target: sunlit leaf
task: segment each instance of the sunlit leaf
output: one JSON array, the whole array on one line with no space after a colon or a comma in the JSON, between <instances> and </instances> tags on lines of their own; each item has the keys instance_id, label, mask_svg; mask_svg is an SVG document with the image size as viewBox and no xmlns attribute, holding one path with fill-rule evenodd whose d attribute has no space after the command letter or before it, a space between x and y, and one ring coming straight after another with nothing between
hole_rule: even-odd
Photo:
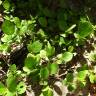
<instances>
[{"instance_id":1,"label":"sunlit leaf","mask_svg":"<svg viewBox=\"0 0 96 96\"><path fill-rule=\"evenodd\" d=\"M45 49L47 53L47 57L48 55L49 57L53 55L54 55L55 51L55 50L54 46L50 46L52 45L48 42L46 48Z\"/></svg>"},{"instance_id":2,"label":"sunlit leaf","mask_svg":"<svg viewBox=\"0 0 96 96\"><path fill-rule=\"evenodd\" d=\"M45 50L41 50L40 53L40 57L43 58L47 58L47 55Z\"/></svg>"},{"instance_id":3,"label":"sunlit leaf","mask_svg":"<svg viewBox=\"0 0 96 96\"><path fill-rule=\"evenodd\" d=\"M89 78L91 83L94 83L95 79L95 75L94 74L90 74Z\"/></svg>"},{"instance_id":4,"label":"sunlit leaf","mask_svg":"<svg viewBox=\"0 0 96 96\"><path fill-rule=\"evenodd\" d=\"M53 92L51 88L48 86L44 89L43 90L42 92L44 96L53 96ZM41 94L41 96L42 96L42 95Z\"/></svg>"},{"instance_id":5,"label":"sunlit leaf","mask_svg":"<svg viewBox=\"0 0 96 96\"><path fill-rule=\"evenodd\" d=\"M83 81L84 81L88 73L88 70L82 70L84 71L79 71L77 75L78 80Z\"/></svg>"},{"instance_id":6,"label":"sunlit leaf","mask_svg":"<svg viewBox=\"0 0 96 96\"><path fill-rule=\"evenodd\" d=\"M69 46L68 49L69 52L71 52L75 49L74 48L73 46Z\"/></svg>"},{"instance_id":7,"label":"sunlit leaf","mask_svg":"<svg viewBox=\"0 0 96 96\"><path fill-rule=\"evenodd\" d=\"M4 85L4 84L0 82L0 95L4 95L6 93L7 89Z\"/></svg>"},{"instance_id":8,"label":"sunlit leaf","mask_svg":"<svg viewBox=\"0 0 96 96\"><path fill-rule=\"evenodd\" d=\"M18 94L21 94L25 92L26 90L26 86L24 82L20 82L17 86L17 90Z\"/></svg>"},{"instance_id":9,"label":"sunlit leaf","mask_svg":"<svg viewBox=\"0 0 96 96\"><path fill-rule=\"evenodd\" d=\"M31 71L33 69L34 69L38 62L37 61L35 56L31 54L32 55L28 56L27 57L25 60L25 66L23 67L27 67L25 68Z\"/></svg>"},{"instance_id":10,"label":"sunlit leaf","mask_svg":"<svg viewBox=\"0 0 96 96\"><path fill-rule=\"evenodd\" d=\"M10 42L12 39L12 35L6 35L6 33L2 39L1 37L1 41L4 42Z\"/></svg>"},{"instance_id":11,"label":"sunlit leaf","mask_svg":"<svg viewBox=\"0 0 96 96\"><path fill-rule=\"evenodd\" d=\"M66 62L68 62L72 60L73 56L74 55L70 52L65 52L62 57L62 59Z\"/></svg>"},{"instance_id":12,"label":"sunlit leaf","mask_svg":"<svg viewBox=\"0 0 96 96\"><path fill-rule=\"evenodd\" d=\"M48 67L51 75L56 74L58 71L58 67L59 69L58 64L52 63L53 64L49 64Z\"/></svg>"},{"instance_id":13,"label":"sunlit leaf","mask_svg":"<svg viewBox=\"0 0 96 96\"><path fill-rule=\"evenodd\" d=\"M2 1L0 0L0 6L2 3Z\"/></svg>"},{"instance_id":14,"label":"sunlit leaf","mask_svg":"<svg viewBox=\"0 0 96 96\"><path fill-rule=\"evenodd\" d=\"M8 0L5 0L3 3L3 7L7 10L9 10L10 6L10 4Z\"/></svg>"},{"instance_id":15,"label":"sunlit leaf","mask_svg":"<svg viewBox=\"0 0 96 96\"><path fill-rule=\"evenodd\" d=\"M14 92L10 92L8 89L7 92L5 96L16 96L16 93Z\"/></svg>"}]
</instances>

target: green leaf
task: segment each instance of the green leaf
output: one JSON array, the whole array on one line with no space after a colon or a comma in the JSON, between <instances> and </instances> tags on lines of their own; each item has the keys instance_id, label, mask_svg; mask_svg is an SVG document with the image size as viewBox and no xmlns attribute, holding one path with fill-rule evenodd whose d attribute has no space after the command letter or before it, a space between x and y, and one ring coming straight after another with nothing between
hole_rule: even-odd
<instances>
[{"instance_id":1,"label":"green leaf","mask_svg":"<svg viewBox=\"0 0 96 96\"><path fill-rule=\"evenodd\" d=\"M17 90L18 94L21 94L25 92L26 90L26 86L24 82L20 82L17 86Z\"/></svg>"},{"instance_id":2,"label":"green leaf","mask_svg":"<svg viewBox=\"0 0 96 96\"><path fill-rule=\"evenodd\" d=\"M84 38L91 34L94 30L93 31L93 27L91 23L87 21L81 21L79 24L78 33L80 37L80 38Z\"/></svg>"},{"instance_id":3,"label":"green leaf","mask_svg":"<svg viewBox=\"0 0 96 96\"><path fill-rule=\"evenodd\" d=\"M53 92L51 88L48 86L47 87L43 89L42 94L43 92L43 96L53 96ZM41 94L41 96L42 96L42 95Z\"/></svg>"},{"instance_id":4,"label":"green leaf","mask_svg":"<svg viewBox=\"0 0 96 96\"><path fill-rule=\"evenodd\" d=\"M83 81L85 80L87 73L88 75L88 70L82 70L84 71L79 71L77 75L78 80Z\"/></svg>"},{"instance_id":5,"label":"green leaf","mask_svg":"<svg viewBox=\"0 0 96 96\"><path fill-rule=\"evenodd\" d=\"M14 92L16 91L17 82L16 81L16 76L10 75L9 75L6 81L8 90L13 93Z\"/></svg>"},{"instance_id":6,"label":"green leaf","mask_svg":"<svg viewBox=\"0 0 96 96\"><path fill-rule=\"evenodd\" d=\"M12 74L16 74L16 71L17 69L15 64L11 65L10 64L9 70Z\"/></svg>"},{"instance_id":7,"label":"green leaf","mask_svg":"<svg viewBox=\"0 0 96 96\"><path fill-rule=\"evenodd\" d=\"M77 70L78 72L82 71L87 70L89 69L87 64L83 64L82 67L78 67Z\"/></svg>"},{"instance_id":8,"label":"green leaf","mask_svg":"<svg viewBox=\"0 0 96 96\"><path fill-rule=\"evenodd\" d=\"M65 42L63 37L60 37L59 45L65 44Z\"/></svg>"},{"instance_id":9,"label":"green leaf","mask_svg":"<svg viewBox=\"0 0 96 96\"><path fill-rule=\"evenodd\" d=\"M25 60L25 66L24 67L30 71L33 70L36 66L38 62L37 61L35 56L31 54L28 54L27 58ZM25 69L24 71L26 71Z\"/></svg>"},{"instance_id":10,"label":"green leaf","mask_svg":"<svg viewBox=\"0 0 96 96\"><path fill-rule=\"evenodd\" d=\"M69 46L68 49L69 52L73 52L74 48L74 46Z\"/></svg>"},{"instance_id":11,"label":"green leaf","mask_svg":"<svg viewBox=\"0 0 96 96\"><path fill-rule=\"evenodd\" d=\"M6 53L8 49L8 44L3 44L1 45L0 46L0 51L2 51Z\"/></svg>"},{"instance_id":12,"label":"green leaf","mask_svg":"<svg viewBox=\"0 0 96 96\"><path fill-rule=\"evenodd\" d=\"M95 79L95 75L94 74L90 74L89 77L91 83L94 83Z\"/></svg>"},{"instance_id":13,"label":"green leaf","mask_svg":"<svg viewBox=\"0 0 96 96\"><path fill-rule=\"evenodd\" d=\"M53 64L49 64L48 67L51 75L56 74L57 73L59 68L58 65L59 64L51 63Z\"/></svg>"},{"instance_id":14,"label":"green leaf","mask_svg":"<svg viewBox=\"0 0 96 96\"><path fill-rule=\"evenodd\" d=\"M14 17L14 22L19 29L21 27L21 23L19 18L18 17Z\"/></svg>"},{"instance_id":15,"label":"green leaf","mask_svg":"<svg viewBox=\"0 0 96 96\"><path fill-rule=\"evenodd\" d=\"M29 52L37 53L40 52L41 48L42 50L42 43L38 42L40 41L35 41L35 42L28 44L28 46L27 47Z\"/></svg>"},{"instance_id":16,"label":"green leaf","mask_svg":"<svg viewBox=\"0 0 96 96\"><path fill-rule=\"evenodd\" d=\"M5 0L3 3L3 7L7 10L9 10L10 6L10 4L8 0Z\"/></svg>"},{"instance_id":17,"label":"green leaf","mask_svg":"<svg viewBox=\"0 0 96 96\"><path fill-rule=\"evenodd\" d=\"M40 17L38 20L39 22L42 27L46 27L47 25L47 21L45 17Z\"/></svg>"},{"instance_id":18,"label":"green leaf","mask_svg":"<svg viewBox=\"0 0 96 96\"><path fill-rule=\"evenodd\" d=\"M4 95L6 93L7 89L3 84L3 83L0 82L0 95Z\"/></svg>"},{"instance_id":19,"label":"green leaf","mask_svg":"<svg viewBox=\"0 0 96 96\"><path fill-rule=\"evenodd\" d=\"M27 29L28 31L26 24L24 27L23 25L20 29L20 34L25 34L23 33L27 32Z\"/></svg>"},{"instance_id":20,"label":"green leaf","mask_svg":"<svg viewBox=\"0 0 96 96\"><path fill-rule=\"evenodd\" d=\"M41 38L45 38L46 36L45 32L41 29L39 29L37 33L37 35L41 37Z\"/></svg>"},{"instance_id":21,"label":"green leaf","mask_svg":"<svg viewBox=\"0 0 96 96\"><path fill-rule=\"evenodd\" d=\"M7 91L6 95L3 96L16 96L15 92L13 93L8 90Z\"/></svg>"},{"instance_id":22,"label":"green leaf","mask_svg":"<svg viewBox=\"0 0 96 96\"><path fill-rule=\"evenodd\" d=\"M62 59L66 62L68 62L72 60L73 56L74 55L70 52L66 52L62 55Z\"/></svg>"},{"instance_id":23,"label":"green leaf","mask_svg":"<svg viewBox=\"0 0 96 96\"><path fill-rule=\"evenodd\" d=\"M41 50L40 53L40 57L43 58L47 58L46 51L45 50Z\"/></svg>"},{"instance_id":24,"label":"green leaf","mask_svg":"<svg viewBox=\"0 0 96 96\"><path fill-rule=\"evenodd\" d=\"M68 28L65 32L69 32L73 30L76 26L76 24L73 24L72 26Z\"/></svg>"},{"instance_id":25,"label":"green leaf","mask_svg":"<svg viewBox=\"0 0 96 96\"><path fill-rule=\"evenodd\" d=\"M49 57L53 55L54 55L55 51L55 50L54 46L50 46L52 45L48 42L46 48L45 49L47 53L48 58Z\"/></svg>"},{"instance_id":26,"label":"green leaf","mask_svg":"<svg viewBox=\"0 0 96 96\"><path fill-rule=\"evenodd\" d=\"M2 26L2 29L4 33L8 35L12 35L15 31L15 27L14 23L7 20L5 20Z\"/></svg>"},{"instance_id":27,"label":"green leaf","mask_svg":"<svg viewBox=\"0 0 96 96\"><path fill-rule=\"evenodd\" d=\"M4 42L10 42L12 39L12 35L6 35L5 33L4 37L1 38L1 41Z\"/></svg>"},{"instance_id":28,"label":"green leaf","mask_svg":"<svg viewBox=\"0 0 96 96\"><path fill-rule=\"evenodd\" d=\"M43 67L45 68L41 68L40 73L40 77L43 79L48 79L49 75L49 71L47 67Z\"/></svg>"}]
</instances>

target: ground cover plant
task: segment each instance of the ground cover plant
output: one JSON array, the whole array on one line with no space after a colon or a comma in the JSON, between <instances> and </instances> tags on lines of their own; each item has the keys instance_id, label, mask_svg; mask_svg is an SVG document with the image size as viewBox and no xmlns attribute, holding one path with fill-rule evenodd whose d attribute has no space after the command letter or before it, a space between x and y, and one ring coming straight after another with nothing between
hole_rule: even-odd
<instances>
[{"instance_id":1,"label":"ground cover plant","mask_svg":"<svg viewBox=\"0 0 96 96\"><path fill-rule=\"evenodd\" d=\"M96 24L96 17L95 19L96 13L95 11L96 7L96 1L94 0L38 0L0 0L0 96L95 96L96 94L96 43L96 27L95 22Z\"/></svg>"}]
</instances>

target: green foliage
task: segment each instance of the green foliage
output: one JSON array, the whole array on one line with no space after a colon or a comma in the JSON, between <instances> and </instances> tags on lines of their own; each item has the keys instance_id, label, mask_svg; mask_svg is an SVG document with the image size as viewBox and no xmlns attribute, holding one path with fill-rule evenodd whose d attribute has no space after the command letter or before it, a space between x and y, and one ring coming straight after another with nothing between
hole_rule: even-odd
<instances>
[{"instance_id":1,"label":"green foliage","mask_svg":"<svg viewBox=\"0 0 96 96\"><path fill-rule=\"evenodd\" d=\"M27 58L25 60L25 65L23 69L26 73L27 72L30 71L34 69L38 63L35 56L31 54L28 54Z\"/></svg>"},{"instance_id":2,"label":"green foliage","mask_svg":"<svg viewBox=\"0 0 96 96\"><path fill-rule=\"evenodd\" d=\"M84 38L88 36L94 31L93 28L92 24L90 22L83 20L81 21L80 21L78 29L78 33L80 37L80 38Z\"/></svg>"},{"instance_id":3,"label":"green foliage","mask_svg":"<svg viewBox=\"0 0 96 96\"><path fill-rule=\"evenodd\" d=\"M47 53L48 58L49 57L53 55L55 53L55 49L54 46L50 46L52 45L48 42L46 47L45 48L45 49Z\"/></svg>"},{"instance_id":4,"label":"green foliage","mask_svg":"<svg viewBox=\"0 0 96 96\"><path fill-rule=\"evenodd\" d=\"M28 47L27 47L29 52L37 53L40 52L41 48L42 50L42 43L38 42L40 41L36 41L34 42L29 44Z\"/></svg>"},{"instance_id":5,"label":"green foliage","mask_svg":"<svg viewBox=\"0 0 96 96\"><path fill-rule=\"evenodd\" d=\"M72 60L73 56L73 54L69 52L65 52L62 56L62 59L66 62L68 62Z\"/></svg>"},{"instance_id":6,"label":"green foliage","mask_svg":"<svg viewBox=\"0 0 96 96\"><path fill-rule=\"evenodd\" d=\"M10 6L9 0L5 0L3 3L3 7L7 10L9 10Z\"/></svg>"},{"instance_id":7,"label":"green foliage","mask_svg":"<svg viewBox=\"0 0 96 96\"><path fill-rule=\"evenodd\" d=\"M42 90L42 94L39 96L53 96L53 94L52 89L48 86L46 87Z\"/></svg>"},{"instance_id":8,"label":"green foliage","mask_svg":"<svg viewBox=\"0 0 96 96\"><path fill-rule=\"evenodd\" d=\"M53 93L54 88L52 83L56 80L60 80L64 83L68 90L74 92L78 86L81 88L85 87L88 81L87 82L87 78L91 84L96 82L96 73L94 69L94 65L92 63L96 62L96 56L95 47L96 47L93 41L91 46L95 48L89 53L88 52L90 48L86 50L87 41L89 45L92 43L87 40L94 38L93 37L95 38L96 25L93 25L89 19L86 12L85 11L90 10L85 5L83 13L83 8L82 6L82 11L77 8L75 8L75 2L77 2L76 7L78 2L73 0L74 4L69 3L72 1L64 0L59 0L53 1L49 0L46 4L46 1L42 0L27 0L29 1L23 0L18 0L14 1L10 0L0 0L0 20L5 19L4 20L1 26L0 37L0 73L2 69L3 70L5 75L0 78L0 95L3 96L20 96L26 94L30 85L34 85L35 84L40 85L42 91L41 92L38 96L54 96ZM87 62L84 65L83 59L89 60L90 64ZM86 51L88 53L86 57L85 55ZM3 13L3 18L2 18L1 13ZM54 81L49 81L51 80L50 77ZM83 60L79 60L80 57ZM62 78L63 76L64 80Z\"/></svg>"},{"instance_id":9,"label":"green foliage","mask_svg":"<svg viewBox=\"0 0 96 96\"><path fill-rule=\"evenodd\" d=\"M6 20L5 20L2 26L2 29L4 33L8 35L12 35L15 31L15 26L13 22Z\"/></svg>"},{"instance_id":10,"label":"green foliage","mask_svg":"<svg viewBox=\"0 0 96 96\"><path fill-rule=\"evenodd\" d=\"M58 69L59 69L57 64L53 63L52 64L48 64L48 67L51 75L55 75L58 71Z\"/></svg>"},{"instance_id":11,"label":"green foliage","mask_svg":"<svg viewBox=\"0 0 96 96\"><path fill-rule=\"evenodd\" d=\"M82 70L84 71L79 71L77 76L78 80L83 81L85 80L86 76L88 73L88 71L86 70Z\"/></svg>"},{"instance_id":12,"label":"green foliage","mask_svg":"<svg viewBox=\"0 0 96 96\"><path fill-rule=\"evenodd\" d=\"M15 92L16 90L16 84L17 86L16 81L16 77L12 76L8 76L7 80L6 81L8 89L10 92Z\"/></svg>"},{"instance_id":13,"label":"green foliage","mask_svg":"<svg viewBox=\"0 0 96 96\"><path fill-rule=\"evenodd\" d=\"M0 82L0 95L4 95L5 94L7 90L5 86L4 87L3 83Z\"/></svg>"},{"instance_id":14,"label":"green foliage","mask_svg":"<svg viewBox=\"0 0 96 96\"><path fill-rule=\"evenodd\" d=\"M48 79L49 75L49 71L47 67L43 67L45 68L41 68L40 71L40 77L43 79Z\"/></svg>"},{"instance_id":15,"label":"green foliage","mask_svg":"<svg viewBox=\"0 0 96 96\"><path fill-rule=\"evenodd\" d=\"M17 86L17 90L18 94L21 94L25 92L26 90L26 86L24 82L20 82Z\"/></svg>"}]
</instances>

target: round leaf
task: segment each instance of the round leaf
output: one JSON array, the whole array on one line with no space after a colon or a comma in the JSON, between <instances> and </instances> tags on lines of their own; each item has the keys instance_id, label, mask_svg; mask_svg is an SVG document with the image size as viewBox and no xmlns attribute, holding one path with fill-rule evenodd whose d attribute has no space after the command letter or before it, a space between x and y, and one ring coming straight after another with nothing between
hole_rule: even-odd
<instances>
[{"instance_id":1,"label":"round leaf","mask_svg":"<svg viewBox=\"0 0 96 96\"><path fill-rule=\"evenodd\" d=\"M15 31L15 27L14 23L7 20L5 20L2 26L2 29L4 33L8 35L12 35Z\"/></svg>"},{"instance_id":2,"label":"round leaf","mask_svg":"<svg viewBox=\"0 0 96 96\"><path fill-rule=\"evenodd\" d=\"M64 57L62 59L66 62L68 62L72 60L73 56L73 54L69 52L65 52L62 57Z\"/></svg>"},{"instance_id":3,"label":"round leaf","mask_svg":"<svg viewBox=\"0 0 96 96\"><path fill-rule=\"evenodd\" d=\"M18 94L21 94L25 92L26 90L26 86L24 82L20 82L17 86L17 90Z\"/></svg>"},{"instance_id":4,"label":"round leaf","mask_svg":"<svg viewBox=\"0 0 96 96\"><path fill-rule=\"evenodd\" d=\"M28 56L25 60L25 66L23 67L27 67L25 68L30 70L34 69L37 63L36 57L33 55Z\"/></svg>"},{"instance_id":5,"label":"round leaf","mask_svg":"<svg viewBox=\"0 0 96 96\"><path fill-rule=\"evenodd\" d=\"M32 43L30 43L27 47L29 52L37 53L41 51L40 50L42 49L42 43L38 42L40 41L36 41Z\"/></svg>"},{"instance_id":6,"label":"round leaf","mask_svg":"<svg viewBox=\"0 0 96 96\"><path fill-rule=\"evenodd\" d=\"M89 71L85 70L83 71L79 71L77 75L78 79L78 80L83 81L84 81L88 72Z\"/></svg>"}]
</instances>

